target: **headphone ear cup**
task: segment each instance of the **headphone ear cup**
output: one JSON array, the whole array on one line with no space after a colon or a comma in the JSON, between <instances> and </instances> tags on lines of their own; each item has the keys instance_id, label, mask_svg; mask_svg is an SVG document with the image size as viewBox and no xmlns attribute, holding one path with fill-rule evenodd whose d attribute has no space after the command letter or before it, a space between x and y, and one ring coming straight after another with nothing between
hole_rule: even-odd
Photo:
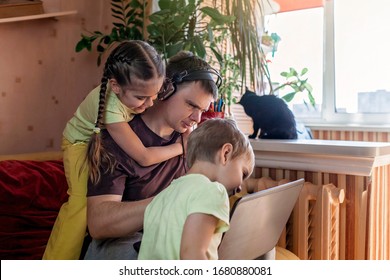
<instances>
[{"instance_id":1,"label":"headphone ear cup","mask_svg":"<svg viewBox=\"0 0 390 280\"><path fill-rule=\"evenodd\" d=\"M172 83L177 84L181 83L183 81L183 77L187 76L187 71L185 71L181 73L177 73L173 75L172 79Z\"/></svg>"},{"instance_id":2,"label":"headphone ear cup","mask_svg":"<svg viewBox=\"0 0 390 280\"><path fill-rule=\"evenodd\" d=\"M160 93L158 95L158 99L161 100L165 100L169 98L171 96L176 92L176 84L173 82L168 82L168 83L164 85L164 90Z\"/></svg>"}]
</instances>

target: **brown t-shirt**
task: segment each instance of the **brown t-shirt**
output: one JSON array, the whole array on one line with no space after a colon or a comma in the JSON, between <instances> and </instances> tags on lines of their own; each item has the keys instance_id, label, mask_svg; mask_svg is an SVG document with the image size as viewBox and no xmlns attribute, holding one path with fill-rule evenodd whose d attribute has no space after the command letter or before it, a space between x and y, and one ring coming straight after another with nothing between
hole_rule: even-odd
<instances>
[{"instance_id":1,"label":"brown t-shirt","mask_svg":"<svg viewBox=\"0 0 390 280\"><path fill-rule=\"evenodd\" d=\"M182 156L178 156L170 159L164 162L145 167L140 166L121 149L115 142L106 130L102 130L102 139L105 149L115 157L117 165L113 173L108 172L104 173L107 168L103 163L100 169L102 173L101 180L95 185L88 181L88 191L87 196L95 196L109 194L123 195L122 201L134 201L143 199L154 196L160 192L170 184L172 180L184 175L185 171L184 166L184 160ZM180 134L174 131L169 139L164 139L157 135L146 126L139 114L137 115L129 123L131 127L141 140L145 147L154 146L165 146L176 142Z\"/></svg>"}]
</instances>

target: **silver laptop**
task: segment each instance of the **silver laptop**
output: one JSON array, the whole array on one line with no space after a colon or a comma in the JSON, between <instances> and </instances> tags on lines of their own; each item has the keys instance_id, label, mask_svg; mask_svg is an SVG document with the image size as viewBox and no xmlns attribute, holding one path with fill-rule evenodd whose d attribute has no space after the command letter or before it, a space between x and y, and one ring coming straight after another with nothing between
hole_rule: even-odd
<instances>
[{"instance_id":1,"label":"silver laptop","mask_svg":"<svg viewBox=\"0 0 390 280\"><path fill-rule=\"evenodd\" d=\"M304 183L304 178L254 193L245 195L235 203L232 209L230 223L230 228L224 235L218 250L219 259L227 259L248 260L255 259L268 252L275 247L285 226L298 198Z\"/></svg>"}]
</instances>

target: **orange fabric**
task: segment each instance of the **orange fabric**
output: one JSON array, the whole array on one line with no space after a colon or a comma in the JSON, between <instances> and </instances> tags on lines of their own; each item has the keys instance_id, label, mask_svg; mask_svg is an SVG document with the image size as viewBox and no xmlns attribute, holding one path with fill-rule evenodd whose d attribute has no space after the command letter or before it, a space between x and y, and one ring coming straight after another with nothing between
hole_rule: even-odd
<instances>
[{"instance_id":1,"label":"orange fabric","mask_svg":"<svg viewBox=\"0 0 390 280\"><path fill-rule=\"evenodd\" d=\"M297 10L313 8L321 7L325 4L323 4L324 0L273 0L276 2L280 5L280 8L279 13L284 12Z\"/></svg>"},{"instance_id":2,"label":"orange fabric","mask_svg":"<svg viewBox=\"0 0 390 280\"><path fill-rule=\"evenodd\" d=\"M300 260L300 258L295 255L295 254L288 250L284 248L278 246L274 247L276 248L275 259L278 260Z\"/></svg>"}]
</instances>

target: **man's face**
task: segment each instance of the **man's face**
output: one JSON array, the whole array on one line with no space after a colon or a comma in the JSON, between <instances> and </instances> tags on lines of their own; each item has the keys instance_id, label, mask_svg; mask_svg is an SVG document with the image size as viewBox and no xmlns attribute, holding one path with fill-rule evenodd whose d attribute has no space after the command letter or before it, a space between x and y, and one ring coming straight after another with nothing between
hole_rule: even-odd
<instances>
[{"instance_id":1,"label":"man's face","mask_svg":"<svg viewBox=\"0 0 390 280\"><path fill-rule=\"evenodd\" d=\"M186 131L194 125L200 122L202 112L207 111L209 107L211 102L214 101L212 94L202 89L199 82L192 82L179 86L178 90L167 100L162 102L167 102L166 106L171 110L167 120L170 126L176 131L180 133L184 133Z\"/></svg>"}]
</instances>

